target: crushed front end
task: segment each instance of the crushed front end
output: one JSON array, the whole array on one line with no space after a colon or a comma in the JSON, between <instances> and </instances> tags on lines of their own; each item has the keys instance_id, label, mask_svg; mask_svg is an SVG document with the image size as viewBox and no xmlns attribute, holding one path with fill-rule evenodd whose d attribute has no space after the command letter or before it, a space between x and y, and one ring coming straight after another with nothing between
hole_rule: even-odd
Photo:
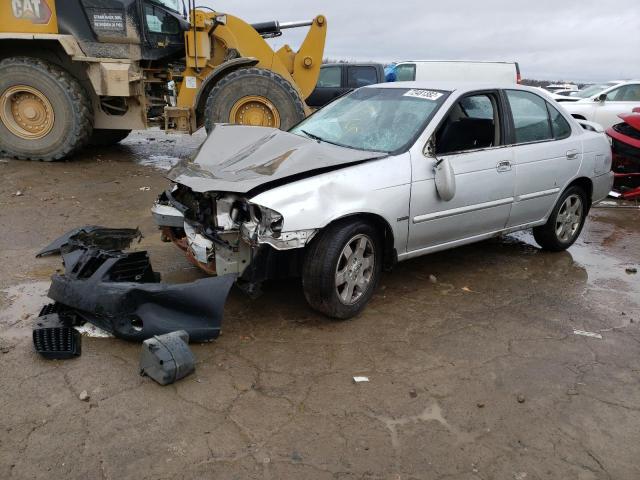
<instances>
[{"instance_id":1,"label":"crushed front end","mask_svg":"<svg viewBox=\"0 0 640 480\"><path fill-rule=\"evenodd\" d=\"M152 208L153 217L162 232L163 240L172 242L185 252L188 259L204 271L212 275L234 274L238 276L238 284L249 293L255 293L261 282L273 278L282 278L299 275L302 263L303 248L316 234L318 230L283 231L284 219L280 213L252 202L241 194L226 192L195 192L185 185L177 184L170 189L162 193Z\"/></svg>"}]
</instances>

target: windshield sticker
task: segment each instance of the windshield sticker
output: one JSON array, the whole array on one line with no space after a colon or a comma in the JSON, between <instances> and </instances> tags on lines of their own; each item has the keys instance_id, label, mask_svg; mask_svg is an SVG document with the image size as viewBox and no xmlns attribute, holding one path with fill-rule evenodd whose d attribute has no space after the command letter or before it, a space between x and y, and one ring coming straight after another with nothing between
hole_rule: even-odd
<instances>
[{"instance_id":1,"label":"windshield sticker","mask_svg":"<svg viewBox=\"0 0 640 480\"><path fill-rule=\"evenodd\" d=\"M431 101L435 101L444 95L439 92L431 90L415 89L411 89L406 92L403 96L419 98Z\"/></svg>"}]
</instances>

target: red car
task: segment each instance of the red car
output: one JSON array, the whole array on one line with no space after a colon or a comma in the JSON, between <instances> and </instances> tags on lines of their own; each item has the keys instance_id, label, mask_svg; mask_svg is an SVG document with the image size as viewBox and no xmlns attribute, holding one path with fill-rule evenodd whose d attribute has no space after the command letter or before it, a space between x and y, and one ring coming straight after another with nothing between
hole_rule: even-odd
<instances>
[{"instance_id":1,"label":"red car","mask_svg":"<svg viewBox=\"0 0 640 480\"><path fill-rule=\"evenodd\" d=\"M633 108L633 113L621 114L619 116L624 122L615 125L606 130L607 135L611 138L613 155L614 187L615 191L620 193L621 198L627 199L640 199L640 107Z\"/></svg>"}]
</instances>

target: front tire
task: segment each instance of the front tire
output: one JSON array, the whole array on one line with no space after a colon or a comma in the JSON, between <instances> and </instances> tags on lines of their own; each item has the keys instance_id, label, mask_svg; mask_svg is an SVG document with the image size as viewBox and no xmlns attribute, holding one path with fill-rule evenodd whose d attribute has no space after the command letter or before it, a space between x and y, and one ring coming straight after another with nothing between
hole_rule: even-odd
<instances>
[{"instance_id":1,"label":"front tire","mask_svg":"<svg viewBox=\"0 0 640 480\"><path fill-rule=\"evenodd\" d=\"M368 223L362 220L351 220L347 219L328 226L308 247L303 268L302 280L305 297L312 308L330 317L338 319L346 319L354 317L362 311L372 296L380 277L382 266L382 244L379 233Z\"/></svg>"},{"instance_id":2,"label":"front tire","mask_svg":"<svg viewBox=\"0 0 640 480\"><path fill-rule=\"evenodd\" d=\"M69 73L56 65L43 60L27 57L13 57L0 60L0 155L23 159L41 160L48 161L62 159L74 153L84 146L88 141L93 129L93 116L92 105L86 92L77 80Z\"/></svg>"},{"instance_id":3,"label":"front tire","mask_svg":"<svg viewBox=\"0 0 640 480\"><path fill-rule=\"evenodd\" d=\"M570 247L576 240L580 234L587 216L588 210L588 197L584 190L578 186L572 186L561 195L546 224L542 226L533 228L533 234L536 241L543 249L554 251L563 251Z\"/></svg>"},{"instance_id":4,"label":"front tire","mask_svg":"<svg viewBox=\"0 0 640 480\"><path fill-rule=\"evenodd\" d=\"M260 68L242 68L228 74L214 86L208 96L205 108L205 128L209 133L215 123L226 123L272 127L287 130L305 118L304 104L294 86L280 75L272 71Z\"/></svg>"}]
</instances>

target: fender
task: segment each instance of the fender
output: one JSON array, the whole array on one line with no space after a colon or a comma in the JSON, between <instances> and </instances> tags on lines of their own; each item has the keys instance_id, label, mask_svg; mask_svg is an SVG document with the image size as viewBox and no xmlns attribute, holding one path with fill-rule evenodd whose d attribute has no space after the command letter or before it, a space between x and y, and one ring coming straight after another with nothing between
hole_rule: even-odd
<instances>
[{"instance_id":1,"label":"fender","mask_svg":"<svg viewBox=\"0 0 640 480\"><path fill-rule=\"evenodd\" d=\"M57 42L70 57L83 57L84 53L75 38L71 35L39 33L0 33L0 40L41 40Z\"/></svg>"}]
</instances>

